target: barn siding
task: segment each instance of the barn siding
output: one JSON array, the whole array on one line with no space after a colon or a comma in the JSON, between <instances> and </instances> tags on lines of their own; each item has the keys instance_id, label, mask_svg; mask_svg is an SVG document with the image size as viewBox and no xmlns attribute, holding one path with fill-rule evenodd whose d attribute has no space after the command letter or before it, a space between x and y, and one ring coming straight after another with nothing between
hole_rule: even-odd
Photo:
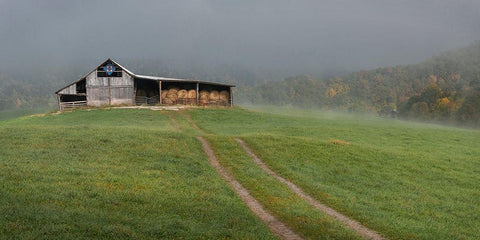
<instances>
[{"instance_id":1,"label":"barn siding","mask_svg":"<svg viewBox=\"0 0 480 240\"><path fill-rule=\"evenodd\" d=\"M88 105L93 106L97 106L111 104L133 104L134 102L133 96L134 84L133 77L131 76L122 69L122 77L97 77L97 73L95 70L86 77L87 99Z\"/></svg>"},{"instance_id":2,"label":"barn siding","mask_svg":"<svg viewBox=\"0 0 480 240\"><path fill-rule=\"evenodd\" d=\"M58 93L58 94L63 95L72 95L77 94L76 91L76 84L73 84L63 89L59 92Z\"/></svg>"},{"instance_id":3,"label":"barn siding","mask_svg":"<svg viewBox=\"0 0 480 240\"><path fill-rule=\"evenodd\" d=\"M134 81L133 77L128 74L124 71L123 70L122 77L120 78L116 77L114 78L110 78L111 98L111 103L109 104L133 104L134 102L133 96L135 95L133 94L134 88Z\"/></svg>"}]
</instances>

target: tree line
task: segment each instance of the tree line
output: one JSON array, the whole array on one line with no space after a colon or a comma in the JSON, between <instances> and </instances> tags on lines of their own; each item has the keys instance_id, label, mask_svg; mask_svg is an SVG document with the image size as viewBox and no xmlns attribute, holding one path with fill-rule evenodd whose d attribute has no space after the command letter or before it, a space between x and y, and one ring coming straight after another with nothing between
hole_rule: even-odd
<instances>
[{"instance_id":1,"label":"tree line","mask_svg":"<svg viewBox=\"0 0 480 240\"><path fill-rule=\"evenodd\" d=\"M426 121L443 121L460 123L480 127L480 40L467 47L447 52L439 56L427 60L419 64L380 68L367 71L360 71L335 77L316 77L305 75L291 77L278 81L283 77L280 73L246 67L229 65L189 67L185 64L159 60L124 60L120 61L131 70L143 74L170 77L195 79L236 84L235 95L235 102L241 103L283 105L355 112L365 112L388 117L395 110L400 118L411 118ZM91 62L73 66L61 66L46 68L40 68L24 72L0 72L0 110L10 109L48 107L54 108L56 104L55 91L69 83L78 79L95 67Z\"/></svg>"},{"instance_id":2,"label":"tree line","mask_svg":"<svg viewBox=\"0 0 480 240\"><path fill-rule=\"evenodd\" d=\"M468 47L448 52L419 64L413 65L380 68L368 71L361 71L327 79L320 79L306 75L291 77L279 82L271 82L258 86L245 89L239 93L242 100L251 103L282 105L294 105L294 106L341 110L353 112L365 112L387 116L391 115L392 111L398 112L398 116L402 118L410 118L427 121L455 122L473 126L480 126L480 40Z\"/></svg>"}]
</instances>

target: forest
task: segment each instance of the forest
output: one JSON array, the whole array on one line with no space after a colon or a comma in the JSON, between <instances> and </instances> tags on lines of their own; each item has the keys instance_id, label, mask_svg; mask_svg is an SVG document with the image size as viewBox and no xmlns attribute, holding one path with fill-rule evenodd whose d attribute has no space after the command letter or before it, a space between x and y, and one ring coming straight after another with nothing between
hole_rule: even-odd
<instances>
[{"instance_id":1,"label":"forest","mask_svg":"<svg viewBox=\"0 0 480 240\"><path fill-rule=\"evenodd\" d=\"M480 127L480 40L467 47L449 51L418 64L380 68L350 73L331 77L302 75L282 79L285 73L278 73L238 66L229 65L188 67L184 64L173 64L167 61L155 60L128 60L120 62L131 70L142 74L181 78L191 78L236 84L235 101L239 103L287 106L369 113L389 117L394 111L399 118L435 122L458 123L467 126ZM94 67L89 64L71 65L35 69L27 72L0 72L0 110L42 108L49 107L53 109L57 106L54 92L66 84L75 81Z\"/></svg>"},{"instance_id":2,"label":"forest","mask_svg":"<svg viewBox=\"0 0 480 240\"><path fill-rule=\"evenodd\" d=\"M367 71L361 71L326 79L320 79L307 75L291 77L279 82L271 82L251 88L246 88L239 92L241 99L245 99L254 104L290 105L308 108L317 108L329 110L339 110L351 112L363 112L387 116L391 116L394 110L400 118L434 122L457 123L470 126L480 126L480 40L467 47L450 51L427 60L419 64L380 68Z\"/></svg>"}]
</instances>

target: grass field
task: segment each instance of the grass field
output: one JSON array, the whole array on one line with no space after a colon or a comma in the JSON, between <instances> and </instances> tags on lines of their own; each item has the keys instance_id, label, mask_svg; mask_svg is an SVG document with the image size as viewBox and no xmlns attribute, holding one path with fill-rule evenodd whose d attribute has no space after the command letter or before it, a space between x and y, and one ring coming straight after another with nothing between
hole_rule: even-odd
<instances>
[{"instance_id":1,"label":"grass field","mask_svg":"<svg viewBox=\"0 0 480 240\"><path fill-rule=\"evenodd\" d=\"M47 112L54 111L53 109L45 108L41 108L37 109L28 109L8 110L0 110L0 121L6 120L9 119L16 118L29 115L43 113Z\"/></svg>"},{"instance_id":2,"label":"grass field","mask_svg":"<svg viewBox=\"0 0 480 240\"><path fill-rule=\"evenodd\" d=\"M267 227L251 213L210 167L196 138L175 131L167 114L148 110L100 110L96 111L82 111L42 117L30 117L0 122L0 232L1 239L166 239L214 239L223 238L246 239L274 239Z\"/></svg>"},{"instance_id":3,"label":"grass field","mask_svg":"<svg viewBox=\"0 0 480 240\"><path fill-rule=\"evenodd\" d=\"M392 239L477 239L480 235L480 158L480 132L477 131L398 121L386 119L310 111L275 109L257 109L257 111L268 111L276 114L269 114L238 109L234 111L206 109L192 112L192 116L199 126L207 132L226 137L239 136L252 146L257 154L275 171L294 182L316 198Z\"/></svg>"},{"instance_id":4,"label":"grass field","mask_svg":"<svg viewBox=\"0 0 480 240\"><path fill-rule=\"evenodd\" d=\"M477 239L480 235L480 131L469 130L362 116L283 108L253 108L249 109L192 109L183 111L117 110L85 110L40 117L24 117L0 122L0 229L2 238L78 239L109 239L120 238L143 239L215 239L222 238L245 239L274 239L265 225L257 219L209 165L195 136L203 135L210 141L222 165L272 213L306 239L359 239L352 231L313 208L256 166L235 141L235 136L243 139L275 171L304 189L310 195L391 239Z\"/></svg>"}]
</instances>

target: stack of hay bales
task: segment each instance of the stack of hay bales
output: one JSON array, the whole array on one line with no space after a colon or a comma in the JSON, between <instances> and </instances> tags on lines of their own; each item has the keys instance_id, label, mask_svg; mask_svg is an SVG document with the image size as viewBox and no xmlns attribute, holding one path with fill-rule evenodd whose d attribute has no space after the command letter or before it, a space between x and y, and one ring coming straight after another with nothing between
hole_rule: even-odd
<instances>
[{"instance_id":1,"label":"stack of hay bales","mask_svg":"<svg viewBox=\"0 0 480 240\"><path fill-rule=\"evenodd\" d=\"M178 94L179 88L177 87L171 87L168 91L167 95L166 93L166 98L164 99L164 103L167 104L176 104L178 99Z\"/></svg>"},{"instance_id":2,"label":"stack of hay bales","mask_svg":"<svg viewBox=\"0 0 480 240\"><path fill-rule=\"evenodd\" d=\"M168 90L162 90L161 95L161 99L162 97L163 101L167 98L168 92Z\"/></svg>"},{"instance_id":3,"label":"stack of hay bales","mask_svg":"<svg viewBox=\"0 0 480 240\"><path fill-rule=\"evenodd\" d=\"M208 105L209 101L209 97L210 93L208 91L204 90L203 90L199 92L199 104L202 105Z\"/></svg>"},{"instance_id":4,"label":"stack of hay bales","mask_svg":"<svg viewBox=\"0 0 480 240\"><path fill-rule=\"evenodd\" d=\"M171 87L167 90L163 90L161 95L162 99L162 103L167 104L196 104L197 95L198 93L198 105L229 105L230 95L229 91L225 90L220 91L216 90L212 90L210 91L206 90L202 90L197 93L197 91L193 89L188 90L186 89L181 89L178 87Z\"/></svg>"},{"instance_id":5,"label":"stack of hay bales","mask_svg":"<svg viewBox=\"0 0 480 240\"><path fill-rule=\"evenodd\" d=\"M196 90L193 89L189 90L185 89L181 89L177 87L172 87L167 90L163 90L161 95L162 99L162 103L167 104L195 104L196 102L197 94ZM207 101L208 103L208 98Z\"/></svg>"},{"instance_id":6,"label":"stack of hay bales","mask_svg":"<svg viewBox=\"0 0 480 240\"><path fill-rule=\"evenodd\" d=\"M192 89L188 91L187 96L188 100L187 101L188 104L195 104L196 102L197 94L196 90Z\"/></svg>"},{"instance_id":7,"label":"stack of hay bales","mask_svg":"<svg viewBox=\"0 0 480 240\"><path fill-rule=\"evenodd\" d=\"M229 92L225 90L221 90L219 94L219 98L220 104L224 105L228 105L230 97L229 94Z\"/></svg>"},{"instance_id":8,"label":"stack of hay bales","mask_svg":"<svg viewBox=\"0 0 480 240\"><path fill-rule=\"evenodd\" d=\"M187 103L188 91L184 89L182 89L178 91L177 95L178 103L181 104L185 104Z\"/></svg>"},{"instance_id":9,"label":"stack of hay bales","mask_svg":"<svg viewBox=\"0 0 480 240\"><path fill-rule=\"evenodd\" d=\"M209 102L212 104L217 104L217 103L219 99L219 92L216 90L212 90L211 92L210 90L209 98Z\"/></svg>"}]
</instances>

